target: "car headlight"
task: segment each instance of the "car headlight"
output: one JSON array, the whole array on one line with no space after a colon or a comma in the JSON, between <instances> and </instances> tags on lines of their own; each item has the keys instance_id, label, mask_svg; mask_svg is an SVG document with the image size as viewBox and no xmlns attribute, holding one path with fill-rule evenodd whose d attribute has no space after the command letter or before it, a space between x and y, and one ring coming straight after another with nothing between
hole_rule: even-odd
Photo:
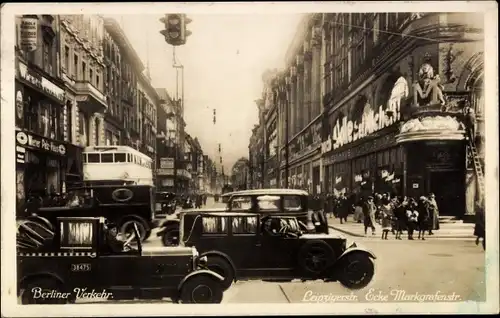
<instances>
[{"instance_id":1,"label":"car headlight","mask_svg":"<svg viewBox=\"0 0 500 318\"><path fill-rule=\"evenodd\" d=\"M202 256L204 257L200 257L198 260L198 265L205 266L208 264L208 260L207 256Z\"/></svg>"}]
</instances>

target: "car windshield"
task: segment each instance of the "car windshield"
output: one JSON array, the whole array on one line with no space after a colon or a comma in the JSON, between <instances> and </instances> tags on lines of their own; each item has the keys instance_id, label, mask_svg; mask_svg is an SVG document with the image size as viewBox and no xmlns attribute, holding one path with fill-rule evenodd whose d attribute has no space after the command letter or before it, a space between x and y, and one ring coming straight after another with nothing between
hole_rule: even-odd
<instances>
[{"instance_id":1,"label":"car windshield","mask_svg":"<svg viewBox=\"0 0 500 318\"><path fill-rule=\"evenodd\" d=\"M279 209L279 205L280 197L278 196L271 196L267 195L265 196L261 196L257 197L258 205L260 210L275 210Z\"/></svg>"},{"instance_id":2,"label":"car windshield","mask_svg":"<svg viewBox=\"0 0 500 318\"><path fill-rule=\"evenodd\" d=\"M231 201L230 206L233 211L238 210L250 210L251 208L251 198L248 196L243 196L239 197L234 197Z\"/></svg>"}]
</instances>

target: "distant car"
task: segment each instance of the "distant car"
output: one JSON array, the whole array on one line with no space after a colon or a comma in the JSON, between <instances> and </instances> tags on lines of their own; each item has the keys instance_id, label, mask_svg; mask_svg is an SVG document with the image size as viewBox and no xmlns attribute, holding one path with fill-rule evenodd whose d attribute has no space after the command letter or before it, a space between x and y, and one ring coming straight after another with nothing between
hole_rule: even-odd
<instances>
[{"instance_id":1,"label":"distant car","mask_svg":"<svg viewBox=\"0 0 500 318\"><path fill-rule=\"evenodd\" d=\"M86 217L58 217L55 232L28 220L18 220L17 252L17 271L18 285L17 292L23 304L44 303L72 303L78 300L78 291L84 290L101 295L106 295L105 300L140 299L160 299L169 296L174 302L191 303L220 303L223 296L223 277L206 268L207 257L200 257L195 247L169 247L147 251L143 251L137 224L133 226L134 232L120 250L110 249L110 233L106 227L104 218ZM40 291L49 297L40 297Z\"/></svg>"},{"instance_id":2,"label":"distant car","mask_svg":"<svg viewBox=\"0 0 500 318\"><path fill-rule=\"evenodd\" d=\"M309 195L306 191L294 189L255 189L253 190L246 190L227 193L222 196L223 200L227 202L226 208L212 209L202 209L197 211L217 212L236 212L241 213L252 212L262 214L269 214L283 216L291 216L296 217L303 232L310 233L329 233L328 221L324 211L313 211L309 206ZM160 228L156 235L162 237L162 241L165 246L174 246L179 244L179 220L164 220L159 226Z\"/></svg>"},{"instance_id":3,"label":"distant car","mask_svg":"<svg viewBox=\"0 0 500 318\"><path fill-rule=\"evenodd\" d=\"M354 244L347 247L345 237L337 235L317 234L303 234L295 217L255 213L229 212L200 212L194 211L181 212L181 227L180 236L182 246L195 246L202 256L208 256L208 268L224 277L224 287L228 288L235 280L258 279L277 281L289 281L294 279L309 280L339 281L343 286L352 289L359 289L368 285L374 275L374 264L375 254Z\"/></svg>"}]
</instances>

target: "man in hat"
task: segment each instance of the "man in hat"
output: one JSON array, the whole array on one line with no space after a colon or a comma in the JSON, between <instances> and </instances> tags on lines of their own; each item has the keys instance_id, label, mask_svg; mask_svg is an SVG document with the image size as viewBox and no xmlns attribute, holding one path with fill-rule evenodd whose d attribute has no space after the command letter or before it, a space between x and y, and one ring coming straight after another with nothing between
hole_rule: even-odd
<instances>
[{"instance_id":1,"label":"man in hat","mask_svg":"<svg viewBox=\"0 0 500 318\"><path fill-rule=\"evenodd\" d=\"M121 240L118 236L118 231L117 226L116 224L112 222L108 222L106 226L107 230L105 232L105 245L107 248L109 253L119 253L130 250L129 246L125 245L125 241Z\"/></svg>"},{"instance_id":2,"label":"man in hat","mask_svg":"<svg viewBox=\"0 0 500 318\"><path fill-rule=\"evenodd\" d=\"M372 234L375 235L375 214L377 209L374 203L374 199L373 196L368 196L367 200L363 203L363 208L362 206L364 217L364 224L365 234L366 236L368 228L372 228Z\"/></svg>"}]
</instances>

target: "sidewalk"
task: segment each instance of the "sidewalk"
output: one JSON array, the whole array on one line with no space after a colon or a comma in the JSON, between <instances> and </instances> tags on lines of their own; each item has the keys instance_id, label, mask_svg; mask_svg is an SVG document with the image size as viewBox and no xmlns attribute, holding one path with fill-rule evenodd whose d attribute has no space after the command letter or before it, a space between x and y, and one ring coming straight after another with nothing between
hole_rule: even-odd
<instances>
[{"instance_id":1,"label":"sidewalk","mask_svg":"<svg viewBox=\"0 0 500 318\"><path fill-rule=\"evenodd\" d=\"M426 235L427 238L450 238L461 239L459 238L467 239L476 238L473 236L474 228L474 224L457 222L458 223L440 223L440 230L436 230L432 236ZM347 219L347 223L341 224L340 219L332 217L330 213L328 220L329 227L340 232L357 237L365 237L363 223L356 223L353 219L353 215L349 215ZM376 232L377 237L381 235L381 228L379 224L375 224ZM368 231L368 236L372 236L370 228Z\"/></svg>"}]
</instances>

